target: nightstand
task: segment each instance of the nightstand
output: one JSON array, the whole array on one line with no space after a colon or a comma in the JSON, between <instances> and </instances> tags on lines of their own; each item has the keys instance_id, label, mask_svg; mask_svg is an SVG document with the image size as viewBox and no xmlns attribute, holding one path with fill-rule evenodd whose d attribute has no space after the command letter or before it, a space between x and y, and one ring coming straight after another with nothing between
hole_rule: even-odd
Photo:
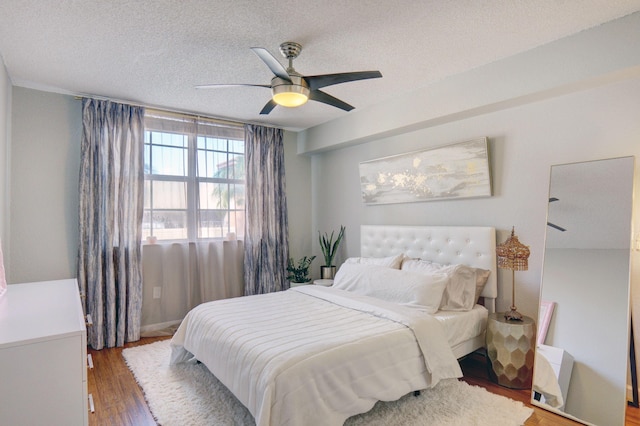
<instances>
[{"instance_id":1,"label":"nightstand","mask_svg":"<svg viewBox=\"0 0 640 426\"><path fill-rule=\"evenodd\" d=\"M524 316L522 321L506 320L503 313L494 313L489 315L486 334L486 342L487 352L490 364L489 373L492 380L502 386L517 389L530 389L532 382L536 340L536 329L535 322L532 318Z\"/></svg>"}]
</instances>

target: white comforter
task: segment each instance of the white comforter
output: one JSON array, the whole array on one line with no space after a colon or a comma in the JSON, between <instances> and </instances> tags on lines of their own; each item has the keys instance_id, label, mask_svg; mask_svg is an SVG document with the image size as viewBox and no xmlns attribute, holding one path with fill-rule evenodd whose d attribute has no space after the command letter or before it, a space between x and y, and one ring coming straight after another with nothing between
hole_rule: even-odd
<instances>
[{"instance_id":1,"label":"white comforter","mask_svg":"<svg viewBox=\"0 0 640 426\"><path fill-rule=\"evenodd\" d=\"M368 411L379 400L394 401L409 392L433 386L441 379L461 376L462 372L444 336L441 324L432 317L416 310L331 288L315 286L304 286L282 292L209 302L194 308L185 318L172 340L171 364L198 359L254 414L257 426L306 425L320 422L324 425L341 425L349 416Z\"/></svg>"}]
</instances>

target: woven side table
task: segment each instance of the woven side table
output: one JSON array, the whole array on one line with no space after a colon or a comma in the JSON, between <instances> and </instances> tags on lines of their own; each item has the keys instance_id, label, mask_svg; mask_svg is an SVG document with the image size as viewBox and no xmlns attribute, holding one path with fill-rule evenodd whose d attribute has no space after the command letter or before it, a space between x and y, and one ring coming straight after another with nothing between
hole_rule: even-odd
<instances>
[{"instance_id":1,"label":"woven side table","mask_svg":"<svg viewBox=\"0 0 640 426\"><path fill-rule=\"evenodd\" d=\"M536 327L533 319L525 316L522 321L505 320L503 313L489 314L486 336L487 351L490 363L489 374L492 380L502 386L517 389L530 389L532 384L533 370L535 354L536 334Z\"/></svg>"}]
</instances>

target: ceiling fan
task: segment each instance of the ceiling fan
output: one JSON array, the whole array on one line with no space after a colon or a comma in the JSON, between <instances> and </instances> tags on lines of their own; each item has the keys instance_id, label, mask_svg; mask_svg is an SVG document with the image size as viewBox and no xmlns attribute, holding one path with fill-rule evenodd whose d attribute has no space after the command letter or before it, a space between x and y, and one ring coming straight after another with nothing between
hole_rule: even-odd
<instances>
[{"instance_id":1,"label":"ceiling fan","mask_svg":"<svg viewBox=\"0 0 640 426\"><path fill-rule=\"evenodd\" d=\"M376 78L381 78L382 74L378 71L365 71L340 73L311 76L303 76L293 68L293 59L297 58L302 49L301 44L294 42L285 42L280 45L280 52L288 61L287 69L266 49L259 47L252 47L251 50L267 65L274 75L269 85L255 84L217 84L199 85L195 88L202 89L239 86L262 87L272 89L272 99L261 109L260 114L268 114L278 105L289 107L295 107L305 104L309 99L336 107L346 111L354 109L351 105L324 92L319 89L329 86L352 81Z\"/></svg>"},{"instance_id":2,"label":"ceiling fan","mask_svg":"<svg viewBox=\"0 0 640 426\"><path fill-rule=\"evenodd\" d=\"M565 232L566 230L566 229L560 226L550 222L547 222L547 225L562 232ZM559 201L559 199L555 197L550 197L548 202L552 202Z\"/></svg>"}]
</instances>

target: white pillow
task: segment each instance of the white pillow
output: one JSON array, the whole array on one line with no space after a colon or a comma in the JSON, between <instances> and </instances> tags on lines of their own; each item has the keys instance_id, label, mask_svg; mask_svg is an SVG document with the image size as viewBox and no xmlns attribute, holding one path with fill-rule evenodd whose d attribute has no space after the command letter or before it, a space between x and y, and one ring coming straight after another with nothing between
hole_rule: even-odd
<instances>
[{"instance_id":1,"label":"white pillow","mask_svg":"<svg viewBox=\"0 0 640 426\"><path fill-rule=\"evenodd\" d=\"M476 274L476 290L475 299L477 303L485 286L487 282L491 272L490 270L486 270L479 268L475 268Z\"/></svg>"},{"instance_id":2,"label":"white pillow","mask_svg":"<svg viewBox=\"0 0 640 426\"><path fill-rule=\"evenodd\" d=\"M335 276L333 287L362 295L374 297L391 302L417 308L434 314L439 308L445 287L449 279L445 274L434 274L430 275L400 270L378 265L348 264L343 264Z\"/></svg>"},{"instance_id":3,"label":"white pillow","mask_svg":"<svg viewBox=\"0 0 640 426\"><path fill-rule=\"evenodd\" d=\"M344 263L349 264L363 264L383 266L390 268L396 269L400 269L402 262L404 258L404 254L400 254L398 255L381 258L365 257L352 257L347 259Z\"/></svg>"},{"instance_id":4,"label":"white pillow","mask_svg":"<svg viewBox=\"0 0 640 426\"><path fill-rule=\"evenodd\" d=\"M427 274L446 274L450 279L444 291L440 306L440 310L456 311L466 311L471 310L476 303L487 281L490 271L461 264L448 265L444 265L424 260L413 259L409 260L405 260L402 265L402 270Z\"/></svg>"}]
</instances>

